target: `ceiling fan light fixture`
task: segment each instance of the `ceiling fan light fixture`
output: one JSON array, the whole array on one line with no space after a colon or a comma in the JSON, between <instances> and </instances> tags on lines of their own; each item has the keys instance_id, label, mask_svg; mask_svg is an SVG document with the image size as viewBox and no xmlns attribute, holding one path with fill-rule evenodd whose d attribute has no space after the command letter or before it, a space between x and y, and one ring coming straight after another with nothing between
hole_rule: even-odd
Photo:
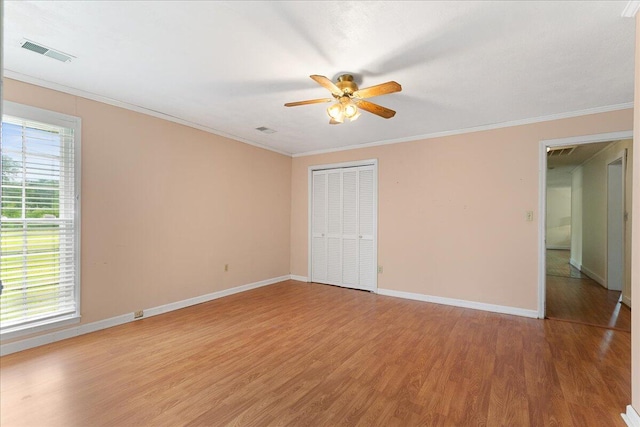
<instances>
[{"instance_id":1,"label":"ceiling fan light fixture","mask_svg":"<svg viewBox=\"0 0 640 427\"><path fill-rule=\"evenodd\" d=\"M352 120L358 113L358 109L357 108L353 103L350 102L344 105L344 115L348 118Z\"/></svg>"},{"instance_id":2,"label":"ceiling fan light fixture","mask_svg":"<svg viewBox=\"0 0 640 427\"><path fill-rule=\"evenodd\" d=\"M338 121L342 122L344 114L343 113L343 109L342 104L338 103L336 103L327 108L327 112L330 117L335 120Z\"/></svg>"}]
</instances>

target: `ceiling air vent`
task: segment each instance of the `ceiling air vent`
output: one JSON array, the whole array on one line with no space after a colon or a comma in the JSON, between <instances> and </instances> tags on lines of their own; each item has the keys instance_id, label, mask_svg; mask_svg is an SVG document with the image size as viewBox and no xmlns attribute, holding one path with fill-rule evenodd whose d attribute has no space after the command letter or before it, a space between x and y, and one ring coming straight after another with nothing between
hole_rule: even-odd
<instances>
[{"instance_id":1,"label":"ceiling air vent","mask_svg":"<svg viewBox=\"0 0 640 427\"><path fill-rule=\"evenodd\" d=\"M278 131L262 126L255 129L266 134L271 134L276 132Z\"/></svg>"},{"instance_id":2,"label":"ceiling air vent","mask_svg":"<svg viewBox=\"0 0 640 427\"><path fill-rule=\"evenodd\" d=\"M41 45L32 41L27 40L23 39L21 43L21 47L36 53L58 60L62 62L70 62L73 56L55 50Z\"/></svg>"},{"instance_id":3,"label":"ceiling air vent","mask_svg":"<svg viewBox=\"0 0 640 427\"><path fill-rule=\"evenodd\" d=\"M559 147L547 147L547 153L548 157L567 156L571 154L577 147L578 146L563 146Z\"/></svg>"}]
</instances>

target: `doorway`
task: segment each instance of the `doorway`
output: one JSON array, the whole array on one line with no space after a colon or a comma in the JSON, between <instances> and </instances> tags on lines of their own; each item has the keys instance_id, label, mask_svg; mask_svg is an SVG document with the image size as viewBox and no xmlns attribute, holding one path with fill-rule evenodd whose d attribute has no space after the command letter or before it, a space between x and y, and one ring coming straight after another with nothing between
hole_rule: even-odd
<instances>
[{"instance_id":1,"label":"doorway","mask_svg":"<svg viewBox=\"0 0 640 427\"><path fill-rule=\"evenodd\" d=\"M620 132L610 134L546 141L541 141L541 194L540 203L541 209L540 244L539 317L571 321L616 329L630 330L630 307L620 303L625 292L625 276L629 267L625 261L624 239L626 234L624 220L624 204L630 190L624 188L625 180L630 186L629 172L625 167L624 156L619 154L631 146L631 132ZM630 290L626 290L626 299L630 299Z\"/></svg>"}]
</instances>

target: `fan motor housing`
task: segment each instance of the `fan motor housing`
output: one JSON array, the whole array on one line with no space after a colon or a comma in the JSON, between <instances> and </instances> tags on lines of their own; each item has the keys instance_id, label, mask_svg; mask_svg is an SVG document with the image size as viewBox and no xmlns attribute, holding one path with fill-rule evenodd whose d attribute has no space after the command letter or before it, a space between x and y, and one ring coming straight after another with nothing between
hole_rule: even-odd
<instances>
[{"instance_id":1,"label":"fan motor housing","mask_svg":"<svg viewBox=\"0 0 640 427\"><path fill-rule=\"evenodd\" d=\"M358 90L358 86L353 80L353 76L349 74L345 74L338 77L338 81L335 85L341 90L342 90L345 95L351 95Z\"/></svg>"}]
</instances>

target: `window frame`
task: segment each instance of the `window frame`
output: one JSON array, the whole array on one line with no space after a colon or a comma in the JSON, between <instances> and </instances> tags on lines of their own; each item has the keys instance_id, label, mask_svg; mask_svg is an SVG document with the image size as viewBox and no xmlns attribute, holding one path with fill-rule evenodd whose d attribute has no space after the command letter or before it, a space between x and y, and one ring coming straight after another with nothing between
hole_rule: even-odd
<instances>
[{"instance_id":1,"label":"window frame","mask_svg":"<svg viewBox=\"0 0 640 427\"><path fill-rule=\"evenodd\" d=\"M81 118L74 116L9 101L2 101L2 114L0 122L4 121L4 115L36 122L73 129L74 135L74 185L75 189L73 226L74 232L74 243L75 247L74 260L75 274L74 279L75 301L75 312L26 324L12 326L0 332L0 337L4 340L48 330L80 322L81 314L81 190Z\"/></svg>"}]
</instances>

